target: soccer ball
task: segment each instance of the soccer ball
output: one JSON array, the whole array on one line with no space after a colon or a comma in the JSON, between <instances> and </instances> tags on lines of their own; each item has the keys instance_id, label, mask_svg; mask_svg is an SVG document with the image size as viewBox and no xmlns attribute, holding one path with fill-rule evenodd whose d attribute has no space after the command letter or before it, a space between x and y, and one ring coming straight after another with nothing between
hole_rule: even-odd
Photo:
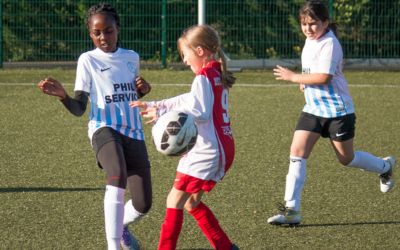
<instances>
[{"instance_id":1,"label":"soccer ball","mask_svg":"<svg viewBox=\"0 0 400 250\"><path fill-rule=\"evenodd\" d=\"M187 114L182 112L173 111L169 111L161 116L153 127L152 132L153 141L156 147L157 151L165 155L172 156L179 156L184 154L191 150L194 146L196 142L198 133L196 124L195 124L193 116Z\"/></svg>"}]
</instances>

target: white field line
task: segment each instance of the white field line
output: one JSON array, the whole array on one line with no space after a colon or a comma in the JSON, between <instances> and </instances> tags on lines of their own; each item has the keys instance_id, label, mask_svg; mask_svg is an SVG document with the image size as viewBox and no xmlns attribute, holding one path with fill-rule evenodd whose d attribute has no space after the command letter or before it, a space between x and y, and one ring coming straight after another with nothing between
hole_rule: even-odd
<instances>
[{"instance_id":1,"label":"white field line","mask_svg":"<svg viewBox=\"0 0 400 250\"><path fill-rule=\"evenodd\" d=\"M275 87L279 88L292 87L296 87L299 85L297 84L235 84L234 87L241 87L262 88L268 88ZM349 87L364 88L400 88L400 84L384 84L380 85L372 84L349 84ZM26 83L28 82L22 83L24 82L18 83L8 83L0 82L0 86L35 86L38 84L34 83ZM168 87L172 86L181 87L188 87L191 85L189 84L181 84L167 83L161 84L153 83L152 86L163 87ZM63 83L63 85L68 86L75 85L72 83Z\"/></svg>"}]
</instances>

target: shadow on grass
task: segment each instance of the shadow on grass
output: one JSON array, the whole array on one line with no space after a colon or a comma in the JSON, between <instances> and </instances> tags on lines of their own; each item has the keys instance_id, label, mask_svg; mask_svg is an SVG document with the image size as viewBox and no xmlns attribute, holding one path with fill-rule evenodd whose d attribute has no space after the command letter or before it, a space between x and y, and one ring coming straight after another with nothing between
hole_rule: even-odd
<instances>
[{"instance_id":1,"label":"shadow on grass","mask_svg":"<svg viewBox=\"0 0 400 250\"><path fill-rule=\"evenodd\" d=\"M400 224L400 221L378 221L374 222L363 222L343 223L332 223L314 224L310 224L290 225L281 225L281 227L293 228L297 228L316 227L326 227L345 226L350 226L369 225L377 225L396 224Z\"/></svg>"},{"instance_id":2,"label":"shadow on grass","mask_svg":"<svg viewBox=\"0 0 400 250\"><path fill-rule=\"evenodd\" d=\"M48 187L10 187L8 188L0 188L0 193L15 193L34 192L84 192L93 191L104 190L104 188L68 188Z\"/></svg>"}]
</instances>

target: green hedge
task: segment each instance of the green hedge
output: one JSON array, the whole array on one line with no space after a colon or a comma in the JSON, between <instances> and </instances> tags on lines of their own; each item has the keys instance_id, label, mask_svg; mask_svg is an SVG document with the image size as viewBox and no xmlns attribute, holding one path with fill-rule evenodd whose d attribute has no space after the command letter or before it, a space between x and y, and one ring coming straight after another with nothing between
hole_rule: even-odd
<instances>
[{"instance_id":1,"label":"green hedge","mask_svg":"<svg viewBox=\"0 0 400 250\"><path fill-rule=\"evenodd\" d=\"M21 0L2 0L3 27L3 61L67 61L76 60L80 53L93 48L85 26L85 14L88 7L99 1ZM299 28L297 13L304 0L206 0L207 22L218 29L223 39L223 46L230 57L236 59L269 58L298 58L304 39ZM326 2L339 26L339 36L347 58L399 58L400 51L400 0L331 0ZM161 61L162 29L162 4L166 4L166 30L166 38L164 42L167 52L164 59L168 62L179 60L176 50L176 41L183 29L197 23L197 1L187 0L145 0L139 1L117 0L108 1L118 9L122 20L120 37L121 46L138 51L145 60Z\"/></svg>"}]
</instances>

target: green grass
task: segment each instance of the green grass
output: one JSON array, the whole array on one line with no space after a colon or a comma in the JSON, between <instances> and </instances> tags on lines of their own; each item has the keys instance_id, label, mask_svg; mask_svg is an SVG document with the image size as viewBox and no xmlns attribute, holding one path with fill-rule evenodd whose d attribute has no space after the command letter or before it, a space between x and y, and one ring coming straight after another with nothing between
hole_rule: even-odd
<instances>
[{"instance_id":1,"label":"green grass","mask_svg":"<svg viewBox=\"0 0 400 250\"><path fill-rule=\"evenodd\" d=\"M338 164L328 140L320 140L308 161L308 177L303 196L303 208L304 224L295 228L268 226L265 220L275 212L275 203L283 200L290 144L293 130L304 101L297 87L273 80L272 71L244 71L236 74L239 84L230 91L230 112L237 149L236 158L233 167L224 179L205 199L232 240L242 249L397 249L400 244L400 204L398 187L388 194L380 193L377 175L355 169L348 169ZM1 129L0 158L0 249L106 249L103 214L104 174L97 166L87 138L87 115L77 118L68 113L56 99L42 94L34 85L42 78L50 75L67 84L67 89L72 93L75 70L49 69L19 70L0 70L0 125ZM352 71L346 73L355 103L357 118L355 145L357 149L367 151L380 156L392 154L399 156L400 142L400 111L398 101L400 94L400 72L370 72ZM173 180L178 159L165 157L157 153L150 142L150 127L146 126L146 136L152 167L154 200L152 210L139 224L130 226L140 241L143 249L155 249L165 209L165 200ZM161 83L190 83L193 77L190 71L142 70L143 76L155 85L147 100L169 97L189 90L189 86L166 86ZM183 228L177 249L212 249L191 217L186 214ZM247 84L264 84L270 87L255 87Z\"/></svg>"}]
</instances>

